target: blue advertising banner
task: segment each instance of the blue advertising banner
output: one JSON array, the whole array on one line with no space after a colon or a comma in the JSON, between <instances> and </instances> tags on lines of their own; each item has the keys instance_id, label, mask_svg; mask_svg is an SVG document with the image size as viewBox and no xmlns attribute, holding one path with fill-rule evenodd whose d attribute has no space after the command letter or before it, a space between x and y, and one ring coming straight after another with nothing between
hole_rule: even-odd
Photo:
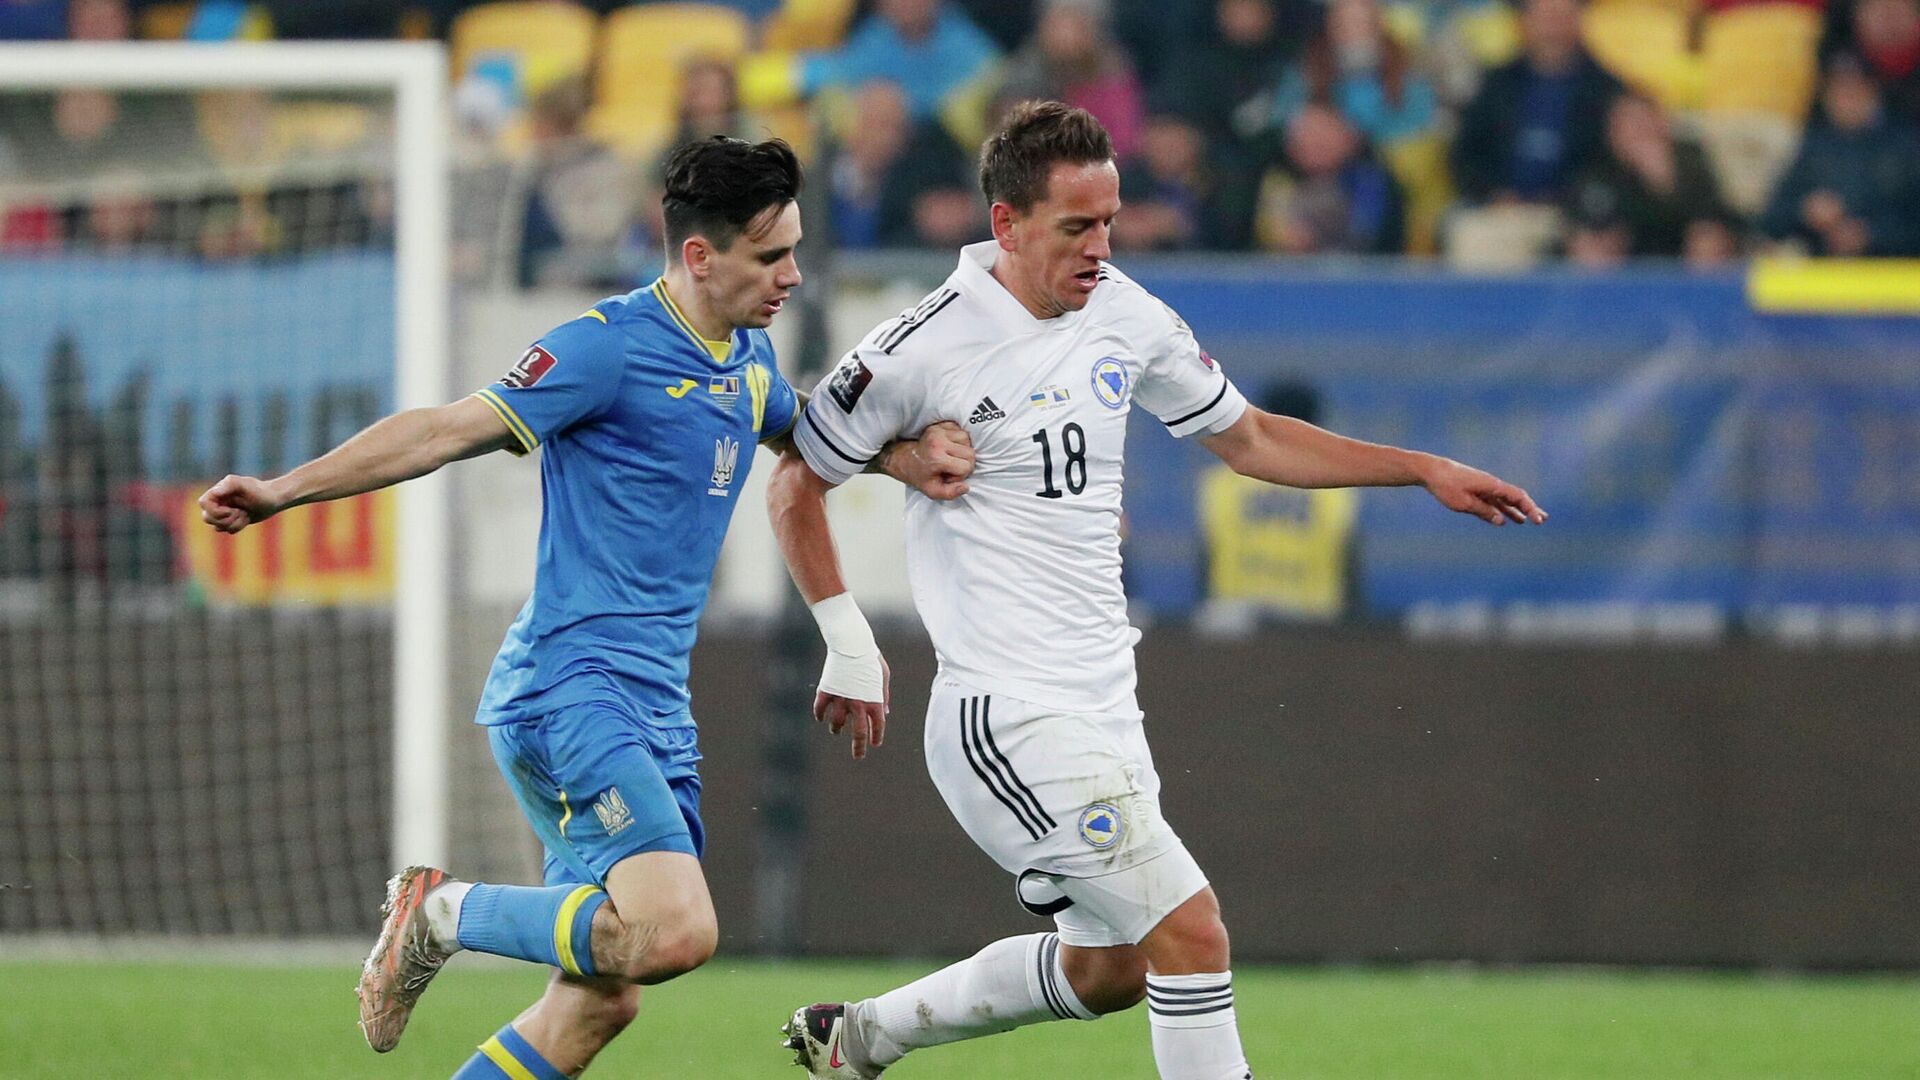
<instances>
[{"instance_id":1,"label":"blue advertising banner","mask_svg":"<svg viewBox=\"0 0 1920 1080\"><path fill-rule=\"evenodd\" d=\"M103 412L132 391L148 404L139 420L141 448L151 462L166 456L176 403L207 469L248 471L312 448L314 413L331 391L346 387L373 393L373 417L388 411L394 379L394 272L391 252L347 250L276 261L211 262L171 257L46 256L0 259L0 322L12 362L0 370L0 397L17 401L21 437L31 446L41 441L54 414L71 405ZM239 412L233 458L215 446L216 406L231 400ZM283 424L297 435L297 445L281 449L262 440ZM265 423L270 400L276 417ZM352 429L333 431L336 442Z\"/></svg>"},{"instance_id":2,"label":"blue advertising banner","mask_svg":"<svg viewBox=\"0 0 1920 1080\"><path fill-rule=\"evenodd\" d=\"M1484 467L1528 488L1553 515L1546 529L1498 529L1443 511L1417 491L1366 491L1347 547L1353 588L1349 609L1393 618L1430 605L1690 605L1731 619L1786 605L1893 607L1920 605L1920 319L1760 315L1749 308L1741 278L1639 270L1614 274L1559 272L1481 279L1412 271L1225 273L1181 263L1145 263L1129 271L1179 311L1251 399L1318 400L1318 422L1349 436L1430 450ZM1174 445L1154 424L1137 424L1129 460L1129 589L1152 610L1185 614L1206 598L1208 547L1196 494L1215 461L1199 447Z\"/></svg>"},{"instance_id":3,"label":"blue advertising banner","mask_svg":"<svg viewBox=\"0 0 1920 1080\"><path fill-rule=\"evenodd\" d=\"M0 369L0 581L56 585L61 596L150 587L230 603L384 603L393 588L391 497L380 494L290 511L236 537L217 536L201 525L195 499L208 482L228 472L280 472L334 445L390 410L395 376L394 268L390 252L341 251L284 259L223 262L141 255L113 258L51 255L0 260L0 318L10 362Z\"/></svg>"}]
</instances>

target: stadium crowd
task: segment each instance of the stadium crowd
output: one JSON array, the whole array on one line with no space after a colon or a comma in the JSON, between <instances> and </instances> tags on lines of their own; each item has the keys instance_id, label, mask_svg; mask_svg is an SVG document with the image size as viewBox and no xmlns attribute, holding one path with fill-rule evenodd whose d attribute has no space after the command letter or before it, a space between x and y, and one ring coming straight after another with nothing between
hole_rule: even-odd
<instances>
[{"instance_id":1,"label":"stadium crowd","mask_svg":"<svg viewBox=\"0 0 1920 1080\"><path fill-rule=\"evenodd\" d=\"M501 224L470 225L469 245L494 250L508 236L512 277L522 283L621 284L656 264L658 158L676 140L711 133L788 137L810 162L829 221L810 223L844 249L954 246L984 233L971 149L1010 102L1045 96L1087 107L1110 128L1121 157L1128 209L1116 226L1116 245L1130 249L1440 256L1459 266L1516 266L1551 257L1597 267L1649 256L1709 268L1782 246L1838 257L1920 255L1920 0L998 0L730 0L718 3L382 3L371 0L133 3L128 0L0 0L0 39L149 37L198 39L446 37L452 48L464 191L505 200ZM197 136L163 145L228 167L262 155L262 142L375 143L379 127L283 115L301 104L222 94L215 119L206 100L173 103L74 90L44 100L0 98L0 184L58 167L146 168L118 154L174 107L200 111L168 122ZM242 185L196 202L189 249L211 257L271 250L273 235L325 233L322 242L358 243L385 236L386 199L376 185L340 184L278 200ZM0 200L0 248L122 243L158 210L96 194L81 209L51 210Z\"/></svg>"}]
</instances>

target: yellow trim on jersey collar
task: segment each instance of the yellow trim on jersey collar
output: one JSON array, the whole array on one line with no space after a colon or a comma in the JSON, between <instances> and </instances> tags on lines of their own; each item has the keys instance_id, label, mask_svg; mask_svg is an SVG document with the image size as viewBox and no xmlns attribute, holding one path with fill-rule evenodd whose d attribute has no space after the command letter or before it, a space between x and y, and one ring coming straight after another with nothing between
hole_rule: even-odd
<instances>
[{"instance_id":1,"label":"yellow trim on jersey collar","mask_svg":"<svg viewBox=\"0 0 1920 1080\"><path fill-rule=\"evenodd\" d=\"M693 326L680 310L665 287L664 277L654 283L651 290L660 301L672 319L691 339L708 353L716 363L725 363L729 357L732 345L731 340L718 342L705 339Z\"/></svg>"}]
</instances>

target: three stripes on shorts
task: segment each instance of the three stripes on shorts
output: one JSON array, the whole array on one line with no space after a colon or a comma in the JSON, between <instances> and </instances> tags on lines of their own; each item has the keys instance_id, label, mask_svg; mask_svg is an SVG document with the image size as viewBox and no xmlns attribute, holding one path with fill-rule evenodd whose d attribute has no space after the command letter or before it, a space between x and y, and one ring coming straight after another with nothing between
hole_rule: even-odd
<instances>
[{"instance_id":1,"label":"three stripes on shorts","mask_svg":"<svg viewBox=\"0 0 1920 1080\"><path fill-rule=\"evenodd\" d=\"M1018 777L1009 761L996 745L990 726L991 695L983 695L961 700L960 710L963 750L973 771L1036 842L1057 825L1027 785Z\"/></svg>"}]
</instances>

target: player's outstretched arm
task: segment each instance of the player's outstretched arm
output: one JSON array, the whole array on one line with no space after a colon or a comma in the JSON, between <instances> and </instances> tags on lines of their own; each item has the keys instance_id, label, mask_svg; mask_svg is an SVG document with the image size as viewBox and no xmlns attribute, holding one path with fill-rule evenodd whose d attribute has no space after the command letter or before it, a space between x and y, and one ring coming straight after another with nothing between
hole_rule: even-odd
<instances>
[{"instance_id":1,"label":"player's outstretched arm","mask_svg":"<svg viewBox=\"0 0 1920 1080\"><path fill-rule=\"evenodd\" d=\"M1239 474L1268 482L1301 488L1423 485L1445 507L1500 525L1507 522L1543 524L1548 516L1524 490L1485 472L1443 457L1344 437L1296 419L1274 415L1251 407L1227 430L1201 439L1206 447Z\"/></svg>"},{"instance_id":2,"label":"player's outstretched arm","mask_svg":"<svg viewBox=\"0 0 1920 1080\"><path fill-rule=\"evenodd\" d=\"M449 462L519 445L503 421L485 402L471 397L442 406L410 410L382 419L326 454L274 479L227 475L198 499L204 521L221 532L234 533L294 506L346 497L386 487L433 471Z\"/></svg>"},{"instance_id":3,"label":"player's outstretched arm","mask_svg":"<svg viewBox=\"0 0 1920 1080\"><path fill-rule=\"evenodd\" d=\"M795 450L782 456L770 480L767 498L771 522L789 571L817 621L828 646L828 656L814 704L814 717L827 723L834 735L851 725L853 758L864 758L868 747L882 744L890 696L890 674L867 623L846 587L826 514L825 496L830 487Z\"/></svg>"}]
</instances>

